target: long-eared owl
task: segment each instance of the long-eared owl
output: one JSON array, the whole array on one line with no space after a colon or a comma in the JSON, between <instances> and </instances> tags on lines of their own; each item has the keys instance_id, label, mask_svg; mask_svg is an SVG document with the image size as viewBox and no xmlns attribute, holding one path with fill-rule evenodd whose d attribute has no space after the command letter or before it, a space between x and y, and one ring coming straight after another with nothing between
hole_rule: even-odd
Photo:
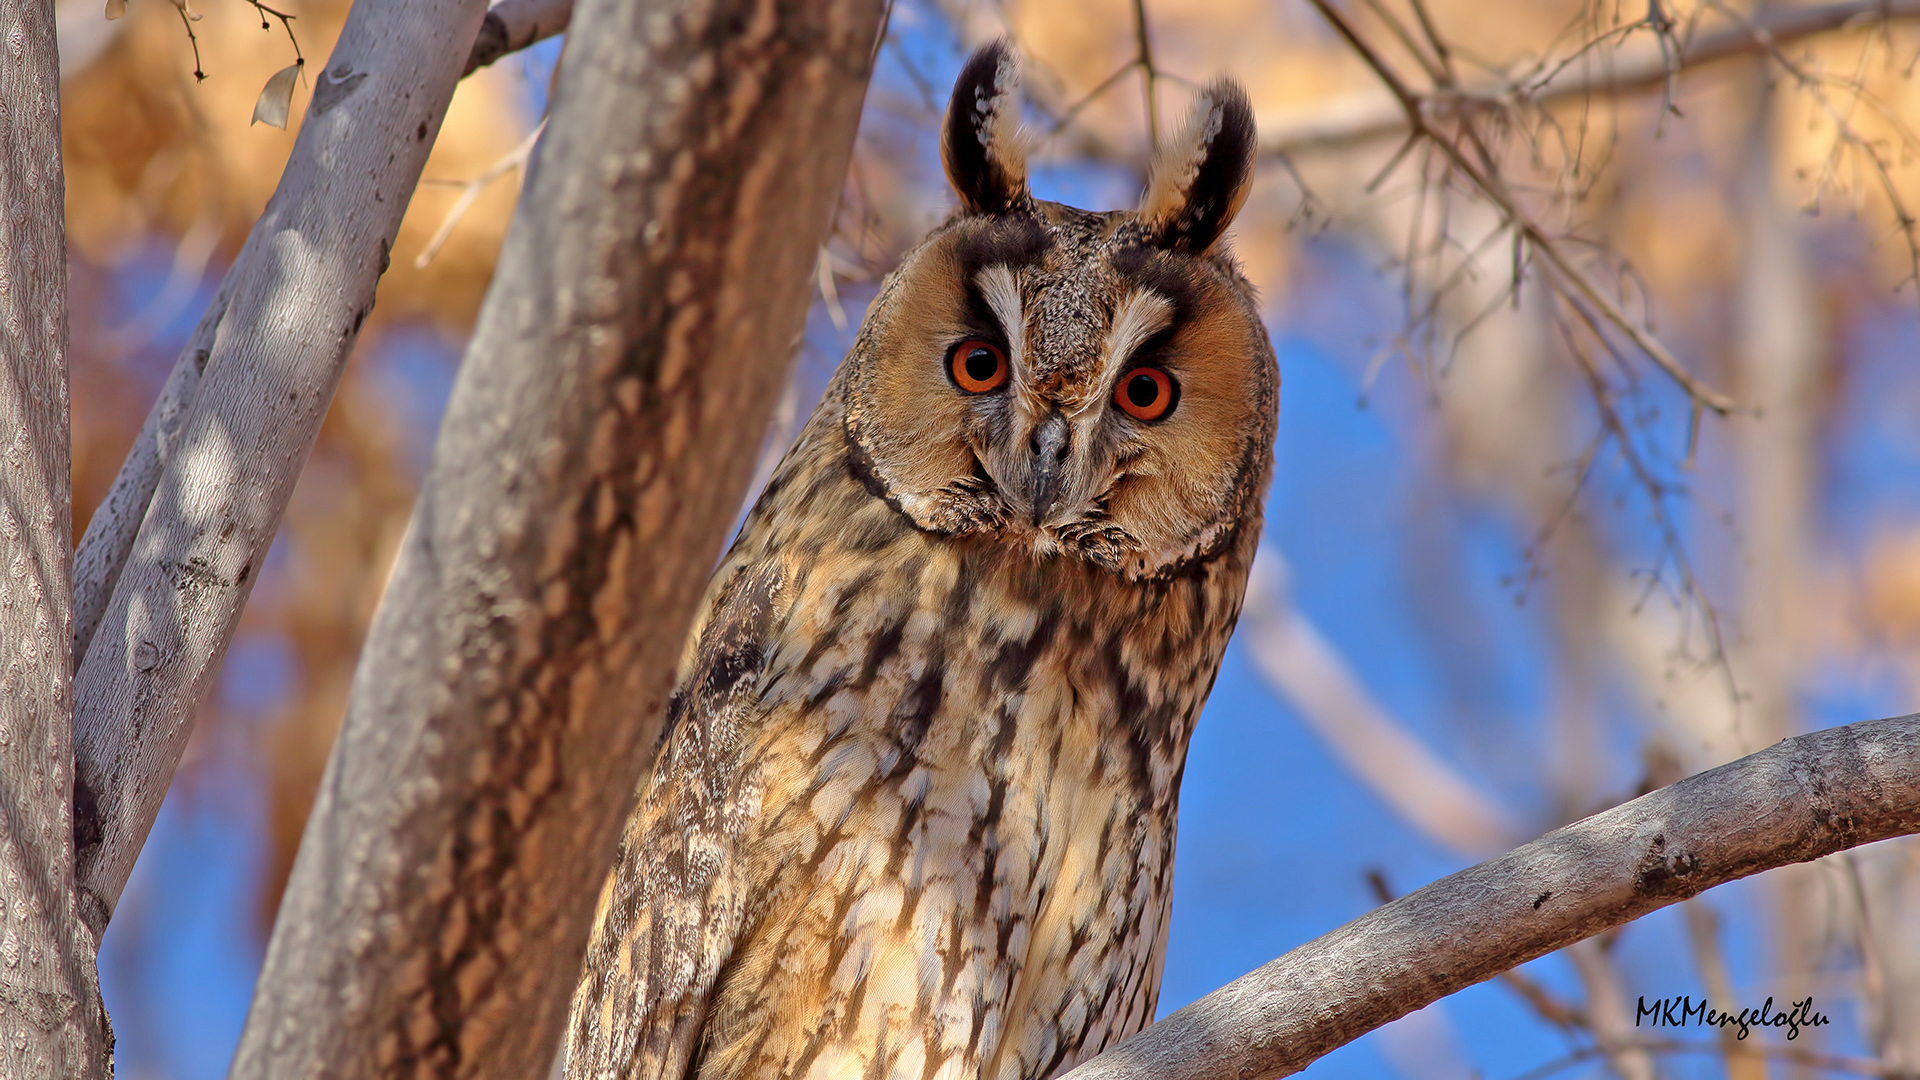
<instances>
[{"instance_id":1,"label":"long-eared owl","mask_svg":"<svg viewBox=\"0 0 1920 1080\"><path fill-rule=\"evenodd\" d=\"M684 659L661 747L602 897L568 1028L566 1075L657 1080L868 1077L1034 1080L1061 1072L1153 1020L1168 924L1178 788L1189 738L1235 622L1258 537L1276 416L1278 369L1250 287L1218 242L1248 193L1256 147L1251 107L1238 85L1218 80L1200 94L1183 134L1160 152L1138 210L1094 213L1032 198L1027 182L1013 51L998 43L978 51L960 73L942 130L942 158L961 205L888 277L818 409L771 479L714 576Z\"/></svg>"}]
</instances>

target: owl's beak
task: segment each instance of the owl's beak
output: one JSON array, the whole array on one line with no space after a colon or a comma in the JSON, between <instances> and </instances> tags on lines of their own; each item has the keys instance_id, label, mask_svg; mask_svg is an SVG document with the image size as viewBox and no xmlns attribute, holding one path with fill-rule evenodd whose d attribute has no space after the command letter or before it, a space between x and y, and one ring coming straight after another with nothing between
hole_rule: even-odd
<instances>
[{"instance_id":1,"label":"owl's beak","mask_svg":"<svg viewBox=\"0 0 1920 1080\"><path fill-rule=\"evenodd\" d=\"M1033 457L1030 479L1030 488L1033 525L1039 526L1060 495L1062 487L1062 468L1070 449L1071 428L1066 417L1056 408L1032 432L1030 447Z\"/></svg>"}]
</instances>

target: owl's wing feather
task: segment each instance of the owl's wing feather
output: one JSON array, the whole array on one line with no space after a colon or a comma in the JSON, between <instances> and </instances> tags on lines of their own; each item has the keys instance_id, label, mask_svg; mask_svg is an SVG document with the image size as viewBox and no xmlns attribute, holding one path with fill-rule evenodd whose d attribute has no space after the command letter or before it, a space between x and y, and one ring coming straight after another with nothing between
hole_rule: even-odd
<instances>
[{"instance_id":1,"label":"owl's wing feather","mask_svg":"<svg viewBox=\"0 0 1920 1080\"><path fill-rule=\"evenodd\" d=\"M616 1077L644 1080L682 1080L696 1051L713 987L740 934L749 893L739 850L747 823L737 784L744 730L756 719L765 642L781 605L785 574L777 563L736 568L709 597L710 610L691 665L670 702L663 745L650 780L623 836L614 871L603 890L588 954L569 1020L565 1075L570 1079Z\"/></svg>"}]
</instances>

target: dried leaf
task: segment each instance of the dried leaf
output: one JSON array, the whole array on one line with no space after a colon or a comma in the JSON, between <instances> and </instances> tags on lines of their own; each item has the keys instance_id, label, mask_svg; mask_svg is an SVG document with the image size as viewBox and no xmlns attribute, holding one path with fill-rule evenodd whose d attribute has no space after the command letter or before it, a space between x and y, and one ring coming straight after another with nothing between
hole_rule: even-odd
<instances>
[{"instance_id":1,"label":"dried leaf","mask_svg":"<svg viewBox=\"0 0 1920 1080\"><path fill-rule=\"evenodd\" d=\"M192 21L200 21L202 17L199 13L194 12L190 6L189 0L171 0L184 16Z\"/></svg>"},{"instance_id":2,"label":"dried leaf","mask_svg":"<svg viewBox=\"0 0 1920 1080\"><path fill-rule=\"evenodd\" d=\"M301 64L297 62L279 71L268 80L256 102L252 123L264 122L281 129L286 129L295 82L301 69Z\"/></svg>"},{"instance_id":3,"label":"dried leaf","mask_svg":"<svg viewBox=\"0 0 1920 1080\"><path fill-rule=\"evenodd\" d=\"M126 10L126 0L106 0L105 9L105 18L110 21L124 17Z\"/></svg>"}]
</instances>

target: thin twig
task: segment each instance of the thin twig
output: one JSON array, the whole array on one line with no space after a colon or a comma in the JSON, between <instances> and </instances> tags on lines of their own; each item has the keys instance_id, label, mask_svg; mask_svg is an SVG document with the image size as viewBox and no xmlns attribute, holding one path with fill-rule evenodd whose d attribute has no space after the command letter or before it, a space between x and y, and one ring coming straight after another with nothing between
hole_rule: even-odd
<instances>
[{"instance_id":1,"label":"thin twig","mask_svg":"<svg viewBox=\"0 0 1920 1080\"><path fill-rule=\"evenodd\" d=\"M421 180L422 185L457 186L463 190L434 234L416 258L414 264L416 268L425 268L437 254L455 227L486 188L506 175L524 168L546 124L545 118L514 148L473 179L466 181Z\"/></svg>"},{"instance_id":2,"label":"thin twig","mask_svg":"<svg viewBox=\"0 0 1920 1080\"><path fill-rule=\"evenodd\" d=\"M178 12L189 40L195 61L193 74L197 83L204 82L208 77L204 70L196 35L191 24L192 19L185 5L176 5Z\"/></svg>"},{"instance_id":3,"label":"thin twig","mask_svg":"<svg viewBox=\"0 0 1920 1080\"><path fill-rule=\"evenodd\" d=\"M1613 403L1613 392L1595 364L1563 321L1560 326L1569 352L1587 381L1598 415L1620 449L1621 457L1638 484L1648 492L1651 514L1664 549L1664 557L1679 575L1683 594L1692 598L1700 613L1710 649L1705 661L1717 667L1723 677L1728 697L1736 711L1736 729L1741 694L1726 650L1717 612L1696 577L1678 527L1666 507L1665 498L1672 488L1658 478L1630 438L1628 424ZM1596 319L1583 306L1570 300L1566 306L1576 314L1602 348L1613 351ZM1657 582L1659 570L1655 568L1653 580Z\"/></svg>"},{"instance_id":4,"label":"thin twig","mask_svg":"<svg viewBox=\"0 0 1920 1080\"><path fill-rule=\"evenodd\" d=\"M1047 133L1049 138L1056 135L1075 120L1079 114L1098 97L1141 64L1137 57L1129 60L1066 110L1061 113Z\"/></svg>"},{"instance_id":5,"label":"thin twig","mask_svg":"<svg viewBox=\"0 0 1920 1080\"><path fill-rule=\"evenodd\" d=\"M1809 203L1817 207L1822 192L1834 182L1842 156L1849 150L1867 163L1891 209L1907 249L1910 280L1920 283L1920 219L1909 209L1892 174L1892 166L1881 147L1854 129L1851 110L1864 104L1893 129L1901 150L1910 156L1920 153L1920 136L1914 133L1899 112L1867 90L1860 72L1851 79L1838 79L1811 71L1785 55L1777 34L1769 27L1717 0L1707 0L1708 6L1736 22L1749 36L1754 45L1792 78L1821 109L1834 126L1834 137ZM1828 99L1827 88L1836 85L1849 95L1845 110Z\"/></svg>"},{"instance_id":6,"label":"thin twig","mask_svg":"<svg viewBox=\"0 0 1920 1080\"><path fill-rule=\"evenodd\" d=\"M1443 77L1439 81L1442 86L1451 86L1458 80L1452 62L1451 50L1444 38L1439 34L1426 4L1424 0L1410 0L1416 16L1421 26L1427 42L1434 53Z\"/></svg>"},{"instance_id":7,"label":"thin twig","mask_svg":"<svg viewBox=\"0 0 1920 1080\"><path fill-rule=\"evenodd\" d=\"M1474 86L1429 95L1429 106L1439 112L1505 109L1523 103L1537 108L1589 97L1619 96L1667 86L1671 76L1725 60L1763 52L1764 48L1747 26L1736 26L1698 35L1677 51L1666 40L1636 56L1621 59L1599 74L1557 79L1565 60L1530 74L1505 76ZM1408 127L1406 114L1398 101L1382 100L1376 94L1363 94L1314 105L1311 114L1291 122L1263 123L1262 153L1335 151L1402 132ZM1863 19L1902 21L1920 18L1920 0L1839 0L1833 3L1805 7L1774 5L1747 17L1749 26L1762 28L1777 47L1848 27ZM1636 21L1588 43L1583 49L1647 25Z\"/></svg>"},{"instance_id":8,"label":"thin twig","mask_svg":"<svg viewBox=\"0 0 1920 1080\"><path fill-rule=\"evenodd\" d=\"M296 16L273 8L257 0L247 0L262 17L261 29L266 30L271 28L267 20L268 16L279 19L288 36L296 57L296 63L304 66L304 58L292 29L291 23Z\"/></svg>"},{"instance_id":9,"label":"thin twig","mask_svg":"<svg viewBox=\"0 0 1920 1080\"><path fill-rule=\"evenodd\" d=\"M1563 253L1557 240L1525 212L1493 166L1494 157L1466 116L1460 118L1459 135L1472 145L1476 154L1470 157L1455 139L1446 138L1429 123L1423 100L1354 28L1329 0L1309 0L1383 82L1402 107L1410 127L1437 147L1516 231L1543 256L1562 281L1633 341L1636 346L1699 404L1724 416L1733 410L1733 400L1699 381L1640 323L1629 316Z\"/></svg>"},{"instance_id":10,"label":"thin twig","mask_svg":"<svg viewBox=\"0 0 1920 1080\"><path fill-rule=\"evenodd\" d=\"M1413 58L1436 87L1447 83L1447 73L1437 61L1428 58L1424 50L1401 20L1379 0L1361 0L1379 19L1394 37Z\"/></svg>"},{"instance_id":11,"label":"thin twig","mask_svg":"<svg viewBox=\"0 0 1920 1080\"><path fill-rule=\"evenodd\" d=\"M1137 63L1143 74L1146 114L1150 150L1157 153L1160 143L1160 133L1157 98L1157 80L1159 76L1152 52L1151 37L1144 6L1145 0L1134 0L1133 4L1137 57Z\"/></svg>"}]
</instances>

